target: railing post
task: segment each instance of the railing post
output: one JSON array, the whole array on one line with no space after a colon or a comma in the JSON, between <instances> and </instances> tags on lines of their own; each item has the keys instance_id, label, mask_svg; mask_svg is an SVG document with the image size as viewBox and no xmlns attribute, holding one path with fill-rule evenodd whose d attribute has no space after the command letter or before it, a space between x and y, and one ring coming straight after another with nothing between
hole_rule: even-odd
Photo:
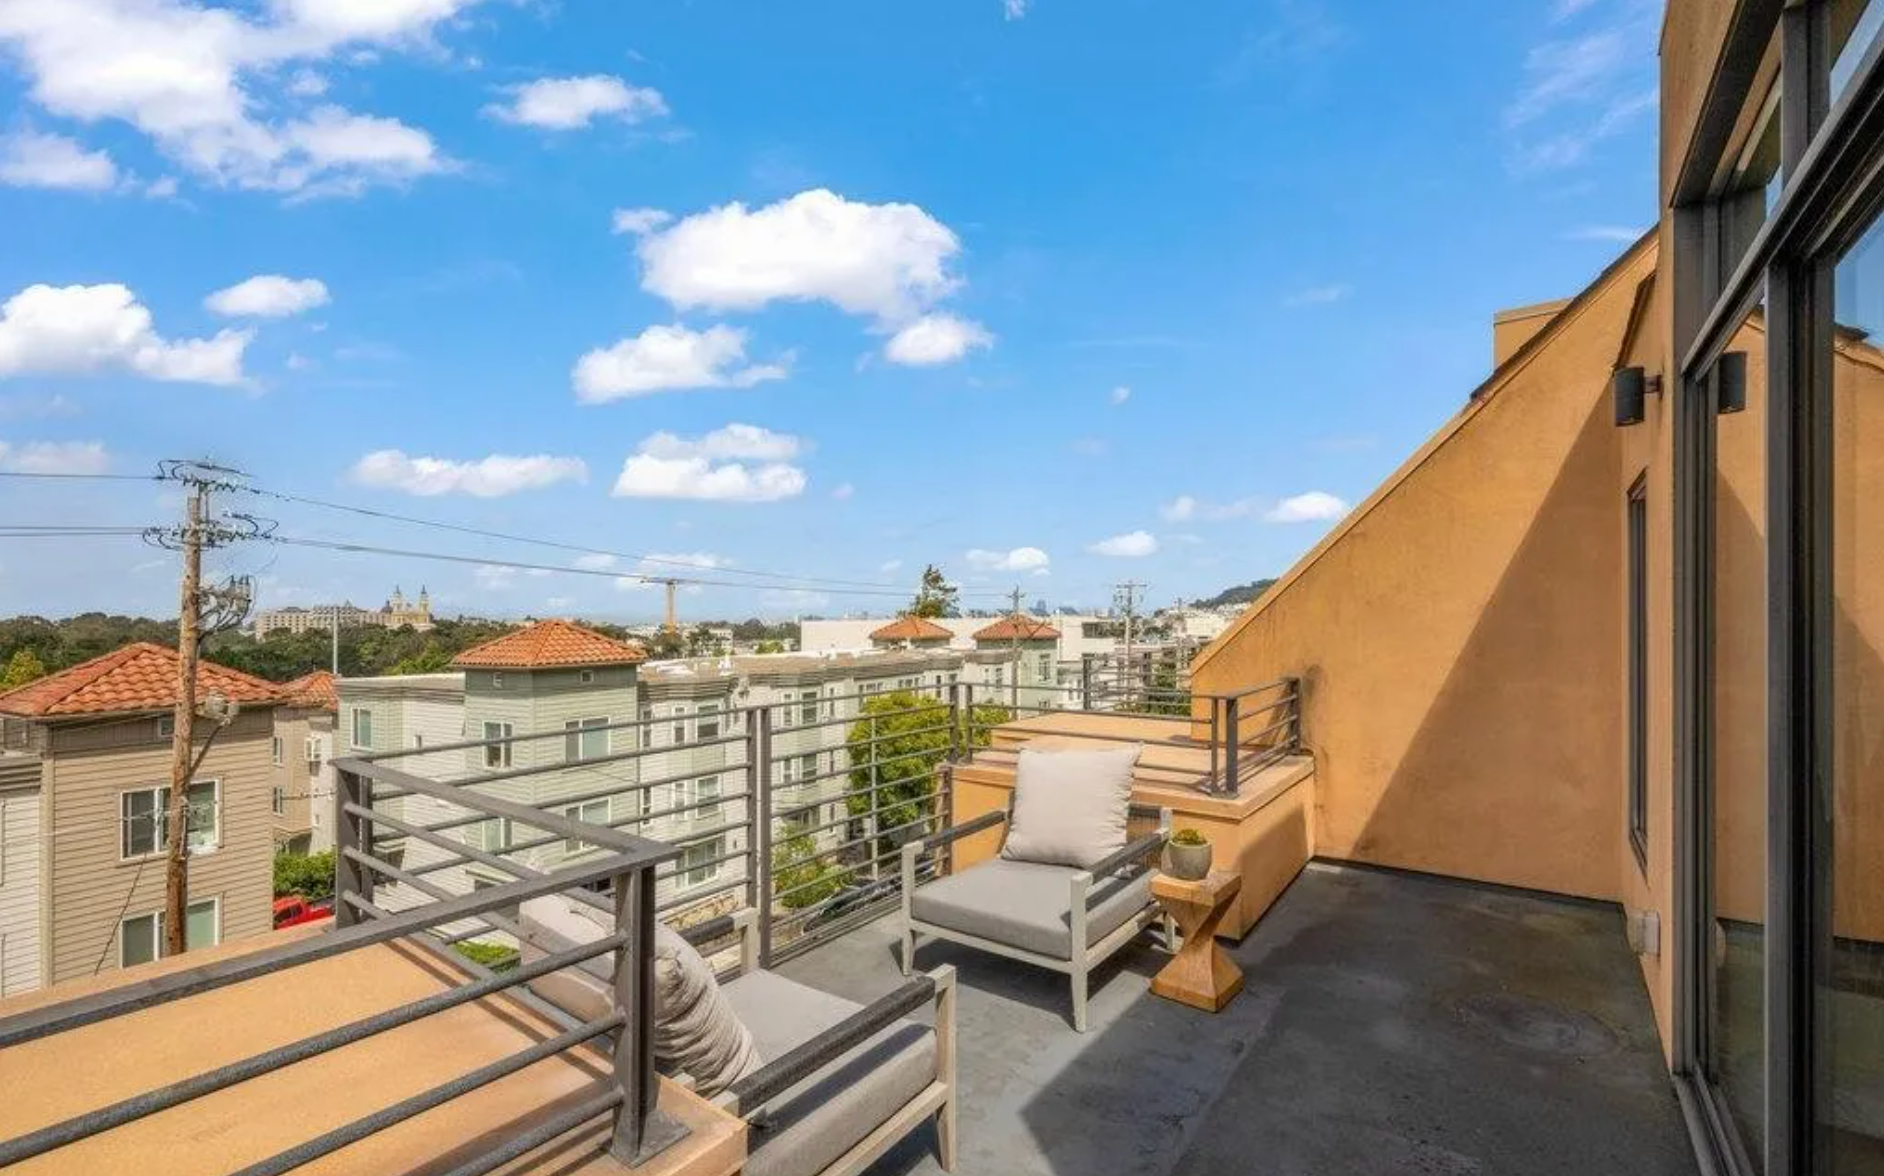
<instances>
[{"instance_id":1,"label":"railing post","mask_svg":"<svg viewBox=\"0 0 1884 1176\"><path fill-rule=\"evenodd\" d=\"M971 682L961 683L963 689L962 702L960 710L963 736L963 759L972 758L976 746L975 739L975 699L974 684Z\"/></svg>"},{"instance_id":2,"label":"railing post","mask_svg":"<svg viewBox=\"0 0 1884 1176\"><path fill-rule=\"evenodd\" d=\"M1216 781L1220 762L1219 735L1219 718L1222 700L1213 696L1208 698L1210 710L1210 732L1209 736L1210 752L1209 780Z\"/></svg>"},{"instance_id":3,"label":"railing post","mask_svg":"<svg viewBox=\"0 0 1884 1176\"><path fill-rule=\"evenodd\" d=\"M1239 787L1238 762L1239 749L1238 716L1239 699L1232 697L1225 700L1224 740L1225 744L1225 773L1223 791L1225 795L1235 795Z\"/></svg>"},{"instance_id":4,"label":"railing post","mask_svg":"<svg viewBox=\"0 0 1884 1176\"><path fill-rule=\"evenodd\" d=\"M1302 719L1301 679L1292 677L1287 680L1287 688L1290 701L1288 705L1289 723L1287 730L1289 743L1289 750L1293 753L1299 753L1301 749Z\"/></svg>"},{"instance_id":5,"label":"railing post","mask_svg":"<svg viewBox=\"0 0 1884 1176\"><path fill-rule=\"evenodd\" d=\"M758 911L759 949L760 967L769 967L772 961L774 912L773 839L772 736L770 707L759 707L754 713L754 721L748 723L747 755L750 767L756 880L754 904Z\"/></svg>"},{"instance_id":6,"label":"railing post","mask_svg":"<svg viewBox=\"0 0 1884 1176\"><path fill-rule=\"evenodd\" d=\"M613 1061L614 1079L623 1097L615 1117L610 1156L629 1166L637 1166L687 1134L685 1127L658 1111L659 1088L655 1065L653 1026L655 1022L654 951L656 888L653 868L642 865L613 877L615 927L629 938L616 951L613 1003L627 1018L616 1039Z\"/></svg>"},{"instance_id":7,"label":"railing post","mask_svg":"<svg viewBox=\"0 0 1884 1176\"><path fill-rule=\"evenodd\" d=\"M348 854L349 848L373 856L372 822L347 811L349 805L371 810L371 781L356 772L336 769L336 775L335 882L334 925L342 928L354 925L364 916L346 897L350 894L371 902L374 874Z\"/></svg>"},{"instance_id":8,"label":"railing post","mask_svg":"<svg viewBox=\"0 0 1884 1176\"><path fill-rule=\"evenodd\" d=\"M964 758L963 749L965 741L962 737L961 721L960 682L948 684L949 732L950 745L949 752L949 759L954 762Z\"/></svg>"},{"instance_id":9,"label":"railing post","mask_svg":"<svg viewBox=\"0 0 1884 1176\"><path fill-rule=\"evenodd\" d=\"M1081 709L1085 711L1093 711L1094 654L1088 652L1081 655L1081 674L1080 687Z\"/></svg>"}]
</instances>

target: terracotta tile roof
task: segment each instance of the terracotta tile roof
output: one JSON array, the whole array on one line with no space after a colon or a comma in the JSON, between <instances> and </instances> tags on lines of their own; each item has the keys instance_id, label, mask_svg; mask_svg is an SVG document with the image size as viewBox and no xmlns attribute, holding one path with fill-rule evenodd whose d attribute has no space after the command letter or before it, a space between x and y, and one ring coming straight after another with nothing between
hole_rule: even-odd
<instances>
[{"instance_id":1,"label":"terracotta tile roof","mask_svg":"<svg viewBox=\"0 0 1884 1176\"><path fill-rule=\"evenodd\" d=\"M905 615L871 632L868 637L873 641L911 641L952 640L953 634L950 630L924 618Z\"/></svg>"},{"instance_id":2,"label":"terracotta tile roof","mask_svg":"<svg viewBox=\"0 0 1884 1176\"><path fill-rule=\"evenodd\" d=\"M546 620L537 622L460 653L452 663L454 668L519 669L636 664L646 660L648 654L642 647L618 641L564 620Z\"/></svg>"},{"instance_id":3,"label":"terracotta tile roof","mask_svg":"<svg viewBox=\"0 0 1884 1176\"><path fill-rule=\"evenodd\" d=\"M0 695L0 713L31 717L53 717L173 709L177 700L178 655L173 649L147 642L137 642ZM199 664L197 692L199 702L214 692L239 703L274 704L281 701L281 686L204 659Z\"/></svg>"},{"instance_id":4,"label":"terracotta tile roof","mask_svg":"<svg viewBox=\"0 0 1884 1176\"><path fill-rule=\"evenodd\" d=\"M333 674L326 670L317 670L286 683L280 689L288 706L311 707L338 711L337 691Z\"/></svg>"},{"instance_id":5,"label":"terracotta tile roof","mask_svg":"<svg viewBox=\"0 0 1884 1176\"><path fill-rule=\"evenodd\" d=\"M1002 619L975 632L972 638L977 641L1008 640L1057 640L1061 637L1060 631L1044 621L1029 617L1014 615Z\"/></svg>"}]
</instances>

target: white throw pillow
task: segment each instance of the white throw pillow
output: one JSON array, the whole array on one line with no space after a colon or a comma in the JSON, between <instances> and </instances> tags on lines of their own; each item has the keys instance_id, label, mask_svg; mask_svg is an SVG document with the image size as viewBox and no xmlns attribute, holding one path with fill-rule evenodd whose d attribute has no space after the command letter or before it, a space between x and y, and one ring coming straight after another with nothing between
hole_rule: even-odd
<instances>
[{"instance_id":1,"label":"white throw pillow","mask_svg":"<svg viewBox=\"0 0 1884 1176\"><path fill-rule=\"evenodd\" d=\"M657 1058L692 1078L697 1092L709 1098L760 1067L762 1060L750 1032L723 996L710 965L691 944L664 924L656 926L655 991L657 1012L654 1045Z\"/></svg>"},{"instance_id":2,"label":"white throw pillow","mask_svg":"<svg viewBox=\"0 0 1884 1176\"><path fill-rule=\"evenodd\" d=\"M1125 846L1134 769L1142 747L1135 745L1116 749L1044 751L1023 748L1019 754L1010 829L1001 856L1013 860L1087 868Z\"/></svg>"}]
</instances>

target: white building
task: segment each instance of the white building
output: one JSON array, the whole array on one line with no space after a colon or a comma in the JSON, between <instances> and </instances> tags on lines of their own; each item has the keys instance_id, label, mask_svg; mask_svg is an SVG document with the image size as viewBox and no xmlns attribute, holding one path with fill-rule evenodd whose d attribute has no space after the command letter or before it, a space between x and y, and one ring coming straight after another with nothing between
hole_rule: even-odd
<instances>
[{"instance_id":1,"label":"white building","mask_svg":"<svg viewBox=\"0 0 1884 1176\"><path fill-rule=\"evenodd\" d=\"M1062 662L1078 662L1085 654L1109 654L1119 646L1123 635L1123 618L1086 614L1037 617L1058 631L1059 637L1056 659ZM808 620L801 623L801 649L806 653L864 649L872 645L871 634L897 618L878 616L823 620ZM953 634L947 648L958 650L975 649L974 634L996 621L999 617L972 617L932 618L932 622Z\"/></svg>"}]
</instances>

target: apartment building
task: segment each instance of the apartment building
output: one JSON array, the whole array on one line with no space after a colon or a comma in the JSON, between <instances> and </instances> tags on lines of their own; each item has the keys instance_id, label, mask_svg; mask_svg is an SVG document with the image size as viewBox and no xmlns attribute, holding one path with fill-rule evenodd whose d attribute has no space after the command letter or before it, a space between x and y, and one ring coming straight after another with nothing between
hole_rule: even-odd
<instances>
[{"instance_id":1,"label":"apartment building","mask_svg":"<svg viewBox=\"0 0 1884 1176\"><path fill-rule=\"evenodd\" d=\"M1085 655L1105 655L1115 652L1124 637L1123 617L1094 614L1060 614L1036 617L1049 624L1060 634L1055 651L1057 661L1078 663ZM907 618L885 618L880 616L806 620L801 623L801 652L812 653L865 649L877 644L876 634ZM921 618L923 625L943 629L950 635L946 643L937 640L935 647L962 650L975 649L975 633L1000 617L980 616Z\"/></svg>"},{"instance_id":2,"label":"apartment building","mask_svg":"<svg viewBox=\"0 0 1884 1176\"><path fill-rule=\"evenodd\" d=\"M162 954L166 824L178 666L175 650L138 642L0 695L0 805L0 927L10 943L3 972L9 989L76 979L154 959ZM191 950L271 930L273 832L270 755L279 687L208 661L199 665L198 707L210 702L234 717L222 725L199 717L198 742L208 744L190 789L187 841L190 858L186 935Z\"/></svg>"},{"instance_id":3,"label":"apartment building","mask_svg":"<svg viewBox=\"0 0 1884 1176\"><path fill-rule=\"evenodd\" d=\"M432 629L433 622L428 591L423 586L416 600L408 601L398 587L379 609L366 609L348 603L285 607L258 611L250 622L254 636L260 639L275 631L298 633L309 631L330 632L337 628L364 627L400 628L409 627L422 631Z\"/></svg>"},{"instance_id":4,"label":"apartment building","mask_svg":"<svg viewBox=\"0 0 1884 1176\"><path fill-rule=\"evenodd\" d=\"M271 807L277 851L299 853L320 852L334 847L334 776L331 763L335 750L336 721L339 705L334 676L327 671L315 671L282 686L283 702L275 711L275 730L271 747Z\"/></svg>"}]
</instances>

